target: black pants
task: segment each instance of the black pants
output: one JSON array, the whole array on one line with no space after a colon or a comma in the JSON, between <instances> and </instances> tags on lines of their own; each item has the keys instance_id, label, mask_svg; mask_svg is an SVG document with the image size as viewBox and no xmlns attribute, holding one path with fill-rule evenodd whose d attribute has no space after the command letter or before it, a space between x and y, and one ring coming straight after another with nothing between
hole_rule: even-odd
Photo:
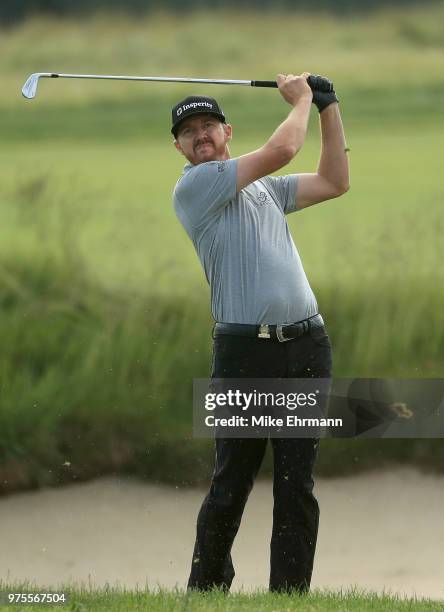
<instances>
[{"instance_id":1,"label":"black pants","mask_svg":"<svg viewBox=\"0 0 444 612\"><path fill-rule=\"evenodd\" d=\"M318 530L319 506L313 494L313 471L319 440L311 438L271 439L274 457L274 475L273 488L274 502L271 547L271 567L269 587L273 591L307 591L310 585ZM231 557L232 544L239 528L243 510L264 456L267 439L241 439L215 438L216 458L210 489L199 512L197 523L197 533L188 588L206 590L216 586L228 591L235 574ZM214 337L212 378L277 378L330 377L332 366L331 345L324 327L311 330L302 337L282 343L276 340L224 335Z\"/></svg>"}]
</instances>

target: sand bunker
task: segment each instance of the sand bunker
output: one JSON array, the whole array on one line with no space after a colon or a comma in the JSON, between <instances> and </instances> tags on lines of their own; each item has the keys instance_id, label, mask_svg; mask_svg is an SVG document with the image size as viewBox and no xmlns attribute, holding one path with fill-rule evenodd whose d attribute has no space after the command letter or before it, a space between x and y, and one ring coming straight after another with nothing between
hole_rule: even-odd
<instances>
[{"instance_id":1,"label":"sand bunker","mask_svg":"<svg viewBox=\"0 0 444 612\"><path fill-rule=\"evenodd\" d=\"M55 586L63 582L88 582L98 586L119 584L129 587L162 585L168 587L186 585L194 538L195 520L205 491L152 485L132 479L107 478L87 483L14 495L0 500L0 538L3 553L0 559L0 578L10 580L29 579L41 586ZM356 585L374 590L444 599L444 522L442 518L444 503L444 477L422 474L414 469L401 469L338 479L317 479L315 490L321 507L320 527L312 586L337 589ZM270 481L257 481L247 504L240 530L232 550L236 573L232 589L267 588L272 509L272 489Z\"/></svg>"}]
</instances>

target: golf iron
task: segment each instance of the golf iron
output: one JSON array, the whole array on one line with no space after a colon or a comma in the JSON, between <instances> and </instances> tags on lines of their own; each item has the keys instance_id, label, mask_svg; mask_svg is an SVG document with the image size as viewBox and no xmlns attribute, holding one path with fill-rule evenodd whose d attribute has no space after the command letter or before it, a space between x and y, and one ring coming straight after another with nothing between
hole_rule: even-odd
<instances>
[{"instance_id":1,"label":"golf iron","mask_svg":"<svg viewBox=\"0 0 444 612\"><path fill-rule=\"evenodd\" d=\"M118 80L165 82L195 83L206 84L231 85L239 85L257 87L271 87L277 88L277 81L239 80L229 80L175 77L130 76L122 75L99 75L77 74L49 73L43 72L41 73L34 73L30 75L23 86L22 91L23 96L28 99L32 99L36 96L38 83L40 78L72 78L93 79ZM329 92L333 90L333 84L329 79L316 75L309 75L307 81L311 89L320 91Z\"/></svg>"}]
</instances>

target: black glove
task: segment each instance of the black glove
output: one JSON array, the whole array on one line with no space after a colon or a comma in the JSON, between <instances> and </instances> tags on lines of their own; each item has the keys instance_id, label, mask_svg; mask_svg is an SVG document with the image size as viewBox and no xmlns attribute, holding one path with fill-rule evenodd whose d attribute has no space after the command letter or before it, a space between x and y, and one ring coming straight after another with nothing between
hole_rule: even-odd
<instances>
[{"instance_id":1,"label":"black glove","mask_svg":"<svg viewBox=\"0 0 444 612\"><path fill-rule=\"evenodd\" d=\"M313 93L313 102L317 107L320 114L326 107L335 102L340 102L333 88L333 83L327 78L317 75L310 75L310 83Z\"/></svg>"},{"instance_id":2,"label":"black glove","mask_svg":"<svg viewBox=\"0 0 444 612\"><path fill-rule=\"evenodd\" d=\"M324 92L329 92L334 90L334 87L332 81L325 77L318 75L310 74L307 79L307 81L312 90L318 90Z\"/></svg>"}]
</instances>

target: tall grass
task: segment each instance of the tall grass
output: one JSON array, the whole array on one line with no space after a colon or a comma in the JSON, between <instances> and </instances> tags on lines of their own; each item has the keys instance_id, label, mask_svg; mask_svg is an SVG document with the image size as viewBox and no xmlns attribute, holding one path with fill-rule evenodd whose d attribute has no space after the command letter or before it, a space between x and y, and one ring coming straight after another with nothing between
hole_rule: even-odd
<instances>
[{"instance_id":1,"label":"tall grass","mask_svg":"<svg viewBox=\"0 0 444 612\"><path fill-rule=\"evenodd\" d=\"M171 191L184 163L172 146L169 131L169 108L182 89L152 89L146 97L130 87L58 82L44 85L34 103L23 102L6 84L0 93L0 198L0 338L0 481L3 490L82 478L115 470L129 470L153 479L199 483L207 475L212 443L191 440L191 379L208 376L211 350L209 292L192 246L171 209ZM333 340L336 376L430 377L444 375L444 284L441 249L443 227L441 164L444 82L437 68L444 56L440 40L442 7L415 10L341 22L329 17L271 16L265 25L256 14L208 14L186 19L160 14L139 22L97 16L84 22L35 19L0 35L0 62L6 81L19 86L28 71L57 68L51 62L57 56L60 69L84 69L89 58L88 71L183 73L214 76L267 77L289 65L308 63L337 80L351 157L352 189L345 197L290 216L288 221ZM217 90L236 131L231 154L235 156L261 145L288 110L275 92ZM318 469L332 474L395 458L429 464L438 445L420 441L347 443L338 440L325 442ZM320 146L315 112L303 151L286 171L307 172L315 169ZM208 42L215 20L231 37L221 37L218 54ZM316 25L320 45L307 45ZM242 34L230 27L236 17ZM110 71L111 48L116 62ZM358 459L345 462L348 452ZM435 465L444 465L438 452Z\"/></svg>"},{"instance_id":2,"label":"tall grass","mask_svg":"<svg viewBox=\"0 0 444 612\"><path fill-rule=\"evenodd\" d=\"M2 489L6 491L21 486L37 486L86 478L110 471L127 470L145 477L184 484L203 482L209 473L211 442L191 440L192 378L208 376L211 350L208 290L195 279L196 289L189 292L188 275L174 285L175 273L163 264L163 272L136 290L137 275L126 282L100 278L87 249L80 249L80 236L98 221L87 196L52 196L50 181L43 176L35 176L14 186L14 209L9 215L10 230L17 228L13 246L2 251L0 275L2 317L0 323L2 341L0 413L0 454L2 458ZM335 348L337 375L360 376L432 375L442 368L441 314L442 287L424 279L421 288L414 280L370 273L366 279L359 266L342 281L345 262L331 255L328 269L318 268L317 291L321 311L325 313ZM352 447L342 441L325 441L318 467L322 474L349 471L406 456L429 465L423 442L409 443L408 453L402 440L384 449L383 443L372 441ZM161 222L162 252L169 252L168 225ZM321 228L315 223L313 236L307 243L307 258ZM158 244L155 239L149 254L155 261ZM101 246L112 254L116 243ZM343 460L352 453L357 459L351 463ZM102 224L105 213L102 207L98 216ZM438 454L434 455L436 465L443 465ZM115 256L122 261L121 248ZM108 214L114 219L113 207Z\"/></svg>"}]
</instances>

